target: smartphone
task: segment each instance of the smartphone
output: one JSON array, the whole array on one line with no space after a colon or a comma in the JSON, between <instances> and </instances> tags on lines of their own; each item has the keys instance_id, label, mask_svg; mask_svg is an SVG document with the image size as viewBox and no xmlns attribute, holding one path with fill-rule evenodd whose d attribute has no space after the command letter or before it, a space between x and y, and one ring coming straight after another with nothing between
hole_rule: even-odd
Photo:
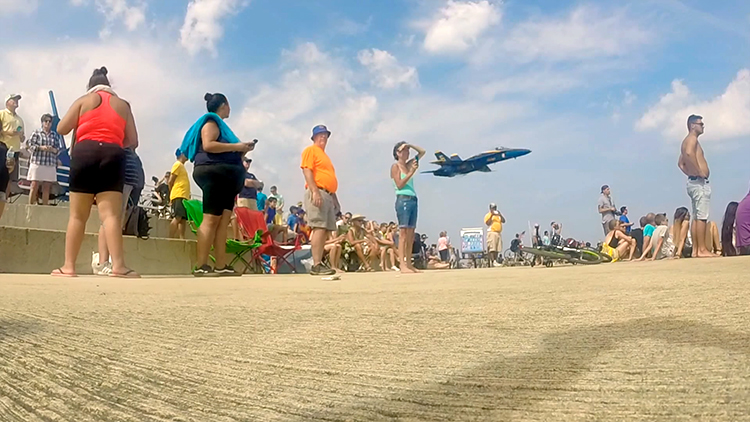
<instances>
[{"instance_id":1,"label":"smartphone","mask_svg":"<svg viewBox=\"0 0 750 422\"><path fill-rule=\"evenodd\" d=\"M253 139L251 143L255 145L256 144L259 142L258 139Z\"/></svg>"}]
</instances>

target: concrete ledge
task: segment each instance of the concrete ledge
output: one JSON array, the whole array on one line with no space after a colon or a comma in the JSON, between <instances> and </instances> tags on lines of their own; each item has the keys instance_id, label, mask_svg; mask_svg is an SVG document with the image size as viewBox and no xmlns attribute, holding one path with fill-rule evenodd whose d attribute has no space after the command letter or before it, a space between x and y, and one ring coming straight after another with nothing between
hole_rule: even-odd
<instances>
[{"instance_id":1,"label":"concrete ledge","mask_svg":"<svg viewBox=\"0 0 750 422\"><path fill-rule=\"evenodd\" d=\"M69 209L67 204L55 206L36 206L16 203L12 204L8 203L0 220L0 226L47 230L66 231L69 217ZM158 219L152 216L149 222L151 226L150 237L161 238L168 238L169 232L169 220ZM93 206L86 228L86 233L98 233L100 222L96 206ZM186 233L186 239L195 240L195 235L187 228Z\"/></svg>"},{"instance_id":2,"label":"concrete ledge","mask_svg":"<svg viewBox=\"0 0 750 422\"><path fill-rule=\"evenodd\" d=\"M49 274L52 270L61 266L64 262L65 232L56 230L45 230L10 227L0 227L0 273ZM196 242L191 240L177 240L153 238L145 240L127 236L124 239L125 259L128 266L143 275L188 275L195 264L196 250ZM91 273L91 264L92 252L97 251L97 235L86 233L76 265L77 272L82 275Z\"/></svg>"}]
</instances>

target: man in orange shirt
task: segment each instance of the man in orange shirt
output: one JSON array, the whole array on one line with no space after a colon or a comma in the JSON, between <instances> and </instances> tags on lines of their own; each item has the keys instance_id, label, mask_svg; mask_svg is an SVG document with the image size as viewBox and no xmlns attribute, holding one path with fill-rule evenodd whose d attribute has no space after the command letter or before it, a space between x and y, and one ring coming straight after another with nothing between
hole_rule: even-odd
<instances>
[{"instance_id":1,"label":"man in orange shirt","mask_svg":"<svg viewBox=\"0 0 750 422\"><path fill-rule=\"evenodd\" d=\"M301 166L306 183L306 191L304 201L304 206L308 214L308 225L313 229L310 238L313 264L310 274L314 276L323 275L333 275L336 271L330 268L322 262L325 244L329 233L336 230L336 215L341 209L336 193L338 187L338 183L332 162L325 152L326 146L331 133L324 125L319 125L313 128L312 137L313 144L305 149L302 154Z\"/></svg>"}]
</instances>

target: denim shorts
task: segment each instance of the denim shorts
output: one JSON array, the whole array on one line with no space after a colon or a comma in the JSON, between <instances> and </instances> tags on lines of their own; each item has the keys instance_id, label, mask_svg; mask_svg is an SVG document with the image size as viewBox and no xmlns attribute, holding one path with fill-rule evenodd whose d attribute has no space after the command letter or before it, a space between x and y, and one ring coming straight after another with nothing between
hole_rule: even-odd
<instances>
[{"instance_id":1,"label":"denim shorts","mask_svg":"<svg viewBox=\"0 0 750 422\"><path fill-rule=\"evenodd\" d=\"M694 220L708 220L709 216L711 193L711 187L708 180L700 178L696 180L688 180L687 185L687 193L691 199L693 215Z\"/></svg>"},{"instance_id":2,"label":"denim shorts","mask_svg":"<svg viewBox=\"0 0 750 422\"><path fill-rule=\"evenodd\" d=\"M408 229L416 228L418 212L418 201L416 196L397 195L395 206L399 228L410 228Z\"/></svg>"}]
</instances>

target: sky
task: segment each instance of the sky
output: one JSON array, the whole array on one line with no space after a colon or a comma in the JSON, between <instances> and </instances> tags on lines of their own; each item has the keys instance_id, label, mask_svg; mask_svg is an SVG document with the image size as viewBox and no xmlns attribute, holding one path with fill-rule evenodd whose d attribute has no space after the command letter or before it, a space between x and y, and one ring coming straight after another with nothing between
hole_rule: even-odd
<instances>
[{"instance_id":1,"label":"sky","mask_svg":"<svg viewBox=\"0 0 750 422\"><path fill-rule=\"evenodd\" d=\"M163 174L174 162L173 154L190 125L205 112L205 92L224 92L233 110L227 122L242 140L259 139L252 170L268 186L277 185L289 204L302 199L304 184L299 162L313 126L325 123L333 133L327 148L340 182L339 196L343 209L379 221L395 221L393 184L389 177L393 144L402 140L424 147L431 156L437 150L465 157L500 146L532 149L531 155L492 166L494 171L447 179L421 174L414 179L420 202L418 230L435 240L440 230L457 239L460 228L481 227L489 203L496 202L507 220L504 241L536 222L547 228L552 220L563 223L564 235L594 242L603 237L596 207L601 185L610 184L616 205L629 207L631 221L651 211L673 214L676 207L689 206L684 177L677 167L680 143L687 133L686 118L693 113L704 116L705 133L701 138L711 170L712 198L711 219L720 224L727 202L745 197L750 179L750 1L637 0L576 2L537 0L0 0L0 24L3 34L0 94L22 93L20 112L29 130L39 125L39 117L50 110L48 91L54 90L60 114L84 91L92 69L107 65L113 88L132 105L142 145L138 149L148 176ZM433 169L424 159L421 170Z\"/></svg>"}]
</instances>

